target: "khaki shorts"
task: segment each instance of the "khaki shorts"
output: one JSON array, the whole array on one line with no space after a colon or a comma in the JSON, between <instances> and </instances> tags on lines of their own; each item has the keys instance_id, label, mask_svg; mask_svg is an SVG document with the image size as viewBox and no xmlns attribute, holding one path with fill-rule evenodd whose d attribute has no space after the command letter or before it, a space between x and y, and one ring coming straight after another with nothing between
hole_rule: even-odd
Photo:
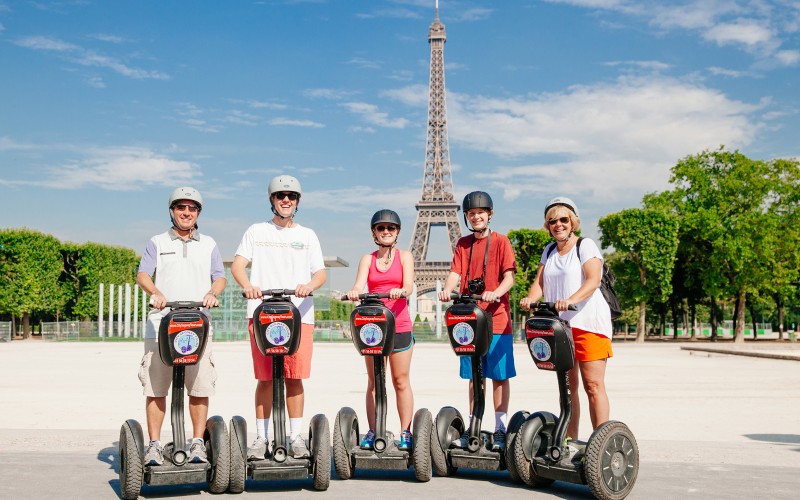
<instances>
[{"instance_id":1,"label":"khaki shorts","mask_svg":"<svg viewBox=\"0 0 800 500\"><path fill-rule=\"evenodd\" d=\"M284 357L284 375L286 379L310 379L312 352L313 354L313 339L314 325L302 323L301 326L301 332L300 343L297 351L292 355ZM266 356L261 353L257 346L253 331L253 323L251 318L249 322L249 327L251 350L253 361L255 378L260 381L267 381L272 380L272 356Z\"/></svg>"},{"instance_id":2,"label":"khaki shorts","mask_svg":"<svg viewBox=\"0 0 800 500\"><path fill-rule=\"evenodd\" d=\"M162 362L158 349L157 339L145 339L145 353L142 359L138 375L143 387L143 394L148 397L164 397L168 395L172 380L173 368L166 365ZM217 376L213 358L211 337L209 339L207 345L198 363L194 365L186 366L185 373L185 386L187 394L194 397L206 397L214 395Z\"/></svg>"}]
</instances>

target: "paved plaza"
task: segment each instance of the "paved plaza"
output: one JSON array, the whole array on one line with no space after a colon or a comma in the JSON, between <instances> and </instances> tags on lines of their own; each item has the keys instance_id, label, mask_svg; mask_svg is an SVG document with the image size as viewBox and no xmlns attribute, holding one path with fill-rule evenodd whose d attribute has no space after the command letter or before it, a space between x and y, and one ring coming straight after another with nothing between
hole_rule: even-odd
<instances>
[{"instance_id":1,"label":"paved plaza","mask_svg":"<svg viewBox=\"0 0 800 500\"><path fill-rule=\"evenodd\" d=\"M614 342L614 357L609 363L606 377L613 419L624 421L638 439L641 461L638 481L629 498L796 498L800 476L800 346L790 343L748 344L741 350L777 354L784 359L688 350L695 347L733 348L728 344L653 342ZM0 498L118 498L117 445L120 425L130 417L144 423L143 399L137 373L142 347L140 343L53 343L29 340L0 344ZM428 483L417 483L412 472L358 471L353 480L341 481L334 474L328 491L312 494L331 499L375 498L456 498L493 496L499 499L521 494L536 498L591 498L587 486L558 483L542 491L511 483L506 472L460 471L452 478L435 477ZM311 379L306 384L306 417L323 412L332 424L340 407L351 406L364 421L365 364L350 343L317 343ZM411 371L416 407L427 407L434 416L442 406L451 405L467 414L467 384L457 376L457 360L447 344L419 343L415 348ZM217 394L211 401L211 414L245 416L254 438L253 381L248 343L214 343L214 360L218 371ZM523 343L514 345L518 375L512 382L511 410L546 410L559 413L555 375L535 369ZM313 493L310 482L249 483L243 497L279 492L282 498L299 498ZM144 499L211 495L196 486L159 488L143 487ZM388 430L399 431L391 386ZM591 431L586 410L581 421L581 438L586 439ZM492 430L491 409L485 417L484 428ZM162 436L167 441L171 431L167 417Z\"/></svg>"}]
</instances>

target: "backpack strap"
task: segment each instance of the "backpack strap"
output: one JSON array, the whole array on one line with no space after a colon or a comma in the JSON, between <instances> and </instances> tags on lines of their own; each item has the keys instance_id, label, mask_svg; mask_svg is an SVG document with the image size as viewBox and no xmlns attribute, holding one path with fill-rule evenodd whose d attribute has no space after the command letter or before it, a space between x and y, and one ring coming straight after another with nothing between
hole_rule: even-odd
<instances>
[{"instance_id":1,"label":"backpack strap","mask_svg":"<svg viewBox=\"0 0 800 500\"><path fill-rule=\"evenodd\" d=\"M549 244L546 254L545 259L549 258L549 257L553 252L556 249L557 245L554 241L553 243Z\"/></svg>"},{"instance_id":2,"label":"backpack strap","mask_svg":"<svg viewBox=\"0 0 800 500\"><path fill-rule=\"evenodd\" d=\"M579 237L576 244L576 253L579 260L580 263L580 246L583 239L583 237Z\"/></svg>"}]
</instances>

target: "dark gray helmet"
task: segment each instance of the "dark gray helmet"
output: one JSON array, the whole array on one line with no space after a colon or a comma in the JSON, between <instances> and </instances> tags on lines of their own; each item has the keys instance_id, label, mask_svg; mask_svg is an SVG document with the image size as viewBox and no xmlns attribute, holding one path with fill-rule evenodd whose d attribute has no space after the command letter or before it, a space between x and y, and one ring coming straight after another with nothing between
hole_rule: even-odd
<instances>
[{"instance_id":1,"label":"dark gray helmet","mask_svg":"<svg viewBox=\"0 0 800 500\"><path fill-rule=\"evenodd\" d=\"M493 210L493 203L492 199L488 193L481 191L475 191L466 195L462 204L462 208L465 215L466 215L467 211L474 208L484 208L488 210Z\"/></svg>"},{"instance_id":2,"label":"dark gray helmet","mask_svg":"<svg viewBox=\"0 0 800 500\"><path fill-rule=\"evenodd\" d=\"M387 209L383 209L376 212L372 217L371 221L370 228L374 228L378 224L382 222L385 223L390 223L396 225L399 229L401 226L401 222L400 218L398 214L392 210Z\"/></svg>"}]
</instances>

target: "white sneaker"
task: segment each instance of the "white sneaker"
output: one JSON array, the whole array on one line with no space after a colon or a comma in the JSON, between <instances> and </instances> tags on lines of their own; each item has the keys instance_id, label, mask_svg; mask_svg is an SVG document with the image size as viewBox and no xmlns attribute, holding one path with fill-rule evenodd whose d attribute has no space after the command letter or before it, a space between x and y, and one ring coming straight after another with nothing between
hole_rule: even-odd
<instances>
[{"instance_id":1,"label":"white sneaker","mask_svg":"<svg viewBox=\"0 0 800 500\"><path fill-rule=\"evenodd\" d=\"M292 454L294 458L310 458L310 451L307 446L302 436L298 435L292 440L290 445Z\"/></svg>"},{"instance_id":2,"label":"white sneaker","mask_svg":"<svg viewBox=\"0 0 800 500\"><path fill-rule=\"evenodd\" d=\"M267 448L267 442L265 438L261 437L257 437L253 443L248 449L247 454L248 460L263 460L266 458Z\"/></svg>"},{"instance_id":3,"label":"white sneaker","mask_svg":"<svg viewBox=\"0 0 800 500\"><path fill-rule=\"evenodd\" d=\"M163 451L163 447L159 446L156 442L150 442L146 450L144 458L144 465L149 465L154 466L159 465L163 465L164 460Z\"/></svg>"}]
</instances>

